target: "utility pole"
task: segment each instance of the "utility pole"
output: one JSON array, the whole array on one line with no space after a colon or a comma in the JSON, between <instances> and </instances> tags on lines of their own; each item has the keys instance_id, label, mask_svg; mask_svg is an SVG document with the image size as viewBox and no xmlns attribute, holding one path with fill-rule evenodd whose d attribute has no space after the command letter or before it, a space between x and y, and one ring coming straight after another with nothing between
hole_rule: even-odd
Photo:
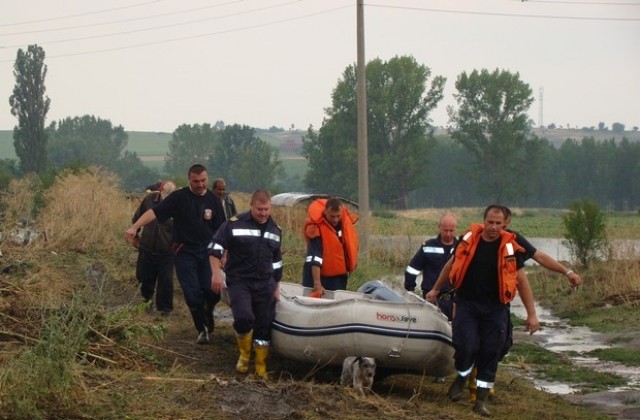
<instances>
[{"instance_id":1,"label":"utility pole","mask_svg":"<svg viewBox=\"0 0 640 420\"><path fill-rule=\"evenodd\" d=\"M544 93L543 87L540 87L539 90L539 126L542 130L544 132L543 110L543 91Z\"/></svg>"},{"instance_id":2,"label":"utility pole","mask_svg":"<svg viewBox=\"0 0 640 420\"><path fill-rule=\"evenodd\" d=\"M360 242L360 251L362 256L368 258L369 226L369 191L368 168L368 148L367 125L367 106L366 77L365 47L364 26L364 0L357 0L357 112L358 160L358 191L359 213L358 233Z\"/></svg>"}]
</instances>

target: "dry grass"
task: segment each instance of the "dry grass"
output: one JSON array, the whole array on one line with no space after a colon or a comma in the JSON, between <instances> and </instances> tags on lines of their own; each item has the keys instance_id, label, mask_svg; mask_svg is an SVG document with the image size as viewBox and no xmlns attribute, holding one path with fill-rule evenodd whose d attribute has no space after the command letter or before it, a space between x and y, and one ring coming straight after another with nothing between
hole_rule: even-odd
<instances>
[{"instance_id":1,"label":"dry grass","mask_svg":"<svg viewBox=\"0 0 640 420\"><path fill-rule=\"evenodd\" d=\"M117 187L117 176L98 168L90 168L78 173L67 171L59 175L53 185L44 194L45 205L40 214L37 225L42 234L40 244L52 250L69 250L86 251L90 249L100 248L104 252L111 252L119 248L122 241L124 229L130 222L136 203L126 199L124 194Z\"/></svg>"},{"instance_id":2,"label":"dry grass","mask_svg":"<svg viewBox=\"0 0 640 420\"><path fill-rule=\"evenodd\" d=\"M336 419L377 418L475 418L467 402L451 404L446 397L446 385L431 383L431 378L414 375L380 376L373 388L378 394L364 400L336 385L338 375L332 370L313 371L312 367L273 357L269 365L279 375L267 383L236 375L233 370L236 355L235 340L230 320L216 327L215 346L195 346L189 312L176 289L176 309L168 320L157 319L140 305L134 273L135 251L125 243L122 235L137 204L113 187L115 178L99 169L62 174L44 195L44 204L33 223L42 233L35 244L24 246L3 242L0 264L0 418L332 418ZM582 418L598 416L533 389L527 381L504 371L498 377L499 398L491 403L496 418ZM305 210L274 208L273 215L284 231L285 279L297 281L304 257L304 244L301 238ZM6 225L37 209L38 185L34 179L19 180L2 198ZM362 278L371 278L383 270L401 273L407 257L390 242L372 250L374 258L361 264ZM247 211L249 195L233 194L239 211ZM637 272L628 267L612 275L612 280L626 285L621 278ZM432 224L416 234L433 234ZM433 211L435 221L442 211Z\"/></svg>"}]
</instances>

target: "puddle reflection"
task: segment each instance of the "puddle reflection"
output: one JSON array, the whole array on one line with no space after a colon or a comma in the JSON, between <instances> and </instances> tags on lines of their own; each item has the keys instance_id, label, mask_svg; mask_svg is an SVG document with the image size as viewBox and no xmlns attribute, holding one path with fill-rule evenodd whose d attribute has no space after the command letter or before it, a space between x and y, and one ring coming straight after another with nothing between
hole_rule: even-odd
<instances>
[{"instance_id":1,"label":"puddle reflection","mask_svg":"<svg viewBox=\"0 0 640 420\"><path fill-rule=\"evenodd\" d=\"M563 320L552 315L549 310L542 307L536 302L535 306L539 321L544 326L535 334L539 339L541 347L554 352L567 354L574 364L601 372L611 373L626 378L630 382L625 386L612 389L612 391L618 391L640 388L640 367L628 366L613 362L603 361L596 358L584 356L583 354L597 349L613 347L601 339L599 334L595 333L586 327L572 327ZM581 390L564 383L535 380L534 383L538 388L547 392L558 394L571 394ZM518 296L512 303L511 309L513 314L522 319L526 318L526 312Z\"/></svg>"}]
</instances>

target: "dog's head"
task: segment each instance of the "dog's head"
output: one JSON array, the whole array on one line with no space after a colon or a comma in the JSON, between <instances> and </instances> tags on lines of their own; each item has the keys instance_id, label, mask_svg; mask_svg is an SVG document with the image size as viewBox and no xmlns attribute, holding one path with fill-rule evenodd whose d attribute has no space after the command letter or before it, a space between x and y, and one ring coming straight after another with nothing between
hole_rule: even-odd
<instances>
[{"instance_id":1,"label":"dog's head","mask_svg":"<svg viewBox=\"0 0 640 420\"><path fill-rule=\"evenodd\" d=\"M367 377L372 379L375 374L376 366L376 362L374 358L368 357L357 357L356 362L359 366L363 377Z\"/></svg>"}]
</instances>

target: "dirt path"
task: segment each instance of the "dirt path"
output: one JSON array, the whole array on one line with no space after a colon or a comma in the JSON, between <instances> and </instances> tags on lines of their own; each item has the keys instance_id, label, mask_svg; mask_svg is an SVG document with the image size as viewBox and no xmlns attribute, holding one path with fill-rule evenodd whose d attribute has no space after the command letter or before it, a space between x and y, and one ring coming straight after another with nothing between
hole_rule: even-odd
<instances>
[{"instance_id":1,"label":"dirt path","mask_svg":"<svg viewBox=\"0 0 640 420\"><path fill-rule=\"evenodd\" d=\"M282 359L275 355L271 355L268 367L272 373L270 382L265 382L253 375L239 375L234 370L237 353L230 309L223 302L218 305L215 312L216 326L209 345L195 345L196 334L190 316L180 296L176 296L176 309L169 317L163 318L154 313L148 316L167 325L166 338L158 346L164 349L161 353L160 372L177 380L192 381L189 402L191 409L195 406L207 407L208 414L217 413L215 418L275 418L298 417L312 408L320 416L329 418L362 418L381 415L379 403L394 411L387 418L415 418L419 413L419 405L407 404L418 396L422 399L447 402L446 391L448 384L433 384L432 379L413 375L394 375L377 378L374 389L382 398L355 403L355 399L338 386L339 369L331 367L319 368ZM591 410L620 419L640 419L640 391L616 392L604 392L581 395L563 395L562 399ZM538 340L542 345L543 338L516 332L516 340ZM442 415L434 413L436 418L452 418L444 410ZM345 417L339 413L350 413L350 417ZM184 392L184 384L180 389Z\"/></svg>"}]
</instances>

